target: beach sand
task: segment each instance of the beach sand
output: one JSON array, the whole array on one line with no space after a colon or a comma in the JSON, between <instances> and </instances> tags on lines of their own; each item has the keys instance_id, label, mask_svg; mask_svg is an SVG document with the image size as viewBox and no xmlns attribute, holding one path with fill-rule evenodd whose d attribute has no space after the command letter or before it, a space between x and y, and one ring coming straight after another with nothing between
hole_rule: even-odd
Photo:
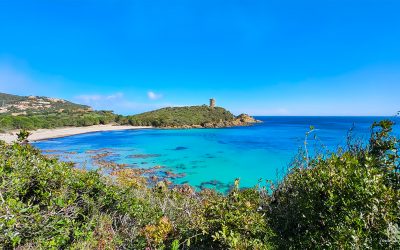
<instances>
[{"instance_id":1,"label":"beach sand","mask_svg":"<svg viewBox=\"0 0 400 250\"><path fill-rule=\"evenodd\" d=\"M110 125L96 125L84 127L70 127L51 129L40 129L32 131L28 139L30 141L36 141L54 138L64 137L74 135L94 132L107 131L124 130L139 129L152 128L147 126L128 126L114 125L108 124ZM0 133L0 139L8 143L16 141L17 137L18 130L13 130L15 131L10 131L6 133Z\"/></svg>"}]
</instances>

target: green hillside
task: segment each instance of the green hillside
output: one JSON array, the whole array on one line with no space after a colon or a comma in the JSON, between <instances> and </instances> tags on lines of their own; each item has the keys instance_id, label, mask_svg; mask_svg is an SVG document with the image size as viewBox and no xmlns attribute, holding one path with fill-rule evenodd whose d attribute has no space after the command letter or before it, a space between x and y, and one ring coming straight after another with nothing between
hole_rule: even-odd
<instances>
[{"instance_id":1,"label":"green hillside","mask_svg":"<svg viewBox=\"0 0 400 250\"><path fill-rule=\"evenodd\" d=\"M38 114L18 115L17 116L6 114L0 114L0 132L4 132L9 130L18 129L25 129L29 130L54 128L63 127L75 127L88 126L102 124L107 124L115 122L117 115L116 115L110 111L102 111L80 112L68 112L64 111L59 113Z\"/></svg>"},{"instance_id":2,"label":"green hillside","mask_svg":"<svg viewBox=\"0 0 400 250\"><path fill-rule=\"evenodd\" d=\"M245 125L245 122L237 119L232 113L225 109L220 107L216 107L212 108L203 104L202 106L169 107L136 115L126 117L126 122L132 125L164 127L223 127ZM250 119L248 123L252 122Z\"/></svg>"},{"instance_id":3,"label":"green hillside","mask_svg":"<svg viewBox=\"0 0 400 250\"><path fill-rule=\"evenodd\" d=\"M2 93L0 93L0 132L16 129L25 129L32 130L44 128L53 128L71 126L75 127L80 126L87 126L101 124L106 124L115 122L118 116L110 111L93 111L92 108L86 105L77 104L66 100L56 98L32 96L20 96Z\"/></svg>"},{"instance_id":4,"label":"green hillside","mask_svg":"<svg viewBox=\"0 0 400 250\"><path fill-rule=\"evenodd\" d=\"M15 95L8 94L2 93L0 93L0 99L2 103L4 100L4 104L9 104L14 103L19 101L23 101L26 97Z\"/></svg>"}]
</instances>

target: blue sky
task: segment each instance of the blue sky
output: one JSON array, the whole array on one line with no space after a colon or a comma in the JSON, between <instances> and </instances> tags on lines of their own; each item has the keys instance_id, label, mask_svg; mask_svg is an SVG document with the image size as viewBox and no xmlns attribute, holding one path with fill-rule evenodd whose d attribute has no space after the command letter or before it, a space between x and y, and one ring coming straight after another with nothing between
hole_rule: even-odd
<instances>
[{"instance_id":1,"label":"blue sky","mask_svg":"<svg viewBox=\"0 0 400 250\"><path fill-rule=\"evenodd\" d=\"M225 107L237 114L244 112L256 115L394 115L400 108L400 0L324 0L229 1L209 0L193 1L183 0L153 1L38 0L34 1L0 0L0 92L29 95L53 96L91 105L99 109L111 109L124 114L136 113L165 106L195 105L207 103L210 97L216 98L217 105Z\"/></svg>"}]
</instances>

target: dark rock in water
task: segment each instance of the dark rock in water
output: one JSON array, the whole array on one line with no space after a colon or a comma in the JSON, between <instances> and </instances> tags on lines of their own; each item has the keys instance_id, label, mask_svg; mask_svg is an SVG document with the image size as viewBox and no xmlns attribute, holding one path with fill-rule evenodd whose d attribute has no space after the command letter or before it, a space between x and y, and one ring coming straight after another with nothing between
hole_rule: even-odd
<instances>
[{"instance_id":1,"label":"dark rock in water","mask_svg":"<svg viewBox=\"0 0 400 250\"><path fill-rule=\"evenodd\" d=\"M126 156L126 158L130 158L139 159L139 158L141 159L145 159L150 158L162 156L159 154L132 154L134 155L130 155Z\"/></svg>"},{"instance_id":2,"label":"dark rock in water","mask_svg":"<svg viewBox=\"0 0 400 250\"><path fill-rule=\"evenodd\" d=\"M180 165L176 165L175 168L178 169L184 169L188 168L184 165L186 164L178 164Z\"/></svg>"},{"instance_id":3,"label":"dark rock in water","mask_svg":"<svg viewBox=\"0 0 400 250\"><path fill-rule=\"evenodd\" d=\"M46 150L42 150L43 153L48 153L59 152L63 152L60 150L48 149Z\"/></svg>"},{"instance_id":4,"label":"dark rock in water","mask_svg":"<svg viewBox=\"0 0 400 250\"><path fill-rule=\"evenodd\" d=\"M185 176L187 174L183 173L176 173L169 171L160 171L160 173L164 173L163 174L166 178L171 179L181 178Z\"/></svg>"},{"instance_id":5,"label":"dark rock in water","mask_svg":"<svg viewBox=\"0 0 400 250\"><path fill-rule=\"evenodd\" d=\"M88 150L84 153L91 154L95 154L107 152L113 151L113 149L109 148L99 148L101 149Z\"/></svg>"},{"instance_id":6,"label":"dark rock in water","mask_svg":"<svg viewBox=\"0 0 400 250\"><path fill-rule=\"evenodd\" d=\"M78 154L78 152L76 151L65 151L62 153L67 154L72 154L70 155Z\"/></svg>"},{"instance_id":7,"label":"dark rock in water","mask_svg":"<svg viewBox=\"0 0 400 250\"><path fill-rule=\"evenodd\" d=\"M216 158L216 156L209 154L207 154L203 157L208 158Z\"/></svg>"},{"instance_id":8,"label":"dark rock in water","mask_svg":"<svg viewBox=\"0 0 400 250\"><path fill-rule=\"evenodd\" d=\"M229 187L229 185L223 183L217 180L213 180L209 181L203 182L198 186L201 190L212 188L214 188L220 190L227 190Z\"/></svg>"},{"instance_id":9,"label":"dark rock in water","mask_svg":"<svg viewBox=\"0 0 400 250\"><path fill-rule=\"evenodd\" d=\"M107 160L106 160L103 158L97 158L99 159L94 159L92 162L94 166L96 166L107 169L111 169L113 170L125 168L129 166L129 164L120 164L113 161Z\"/></svg>"},{"instance_id":10,"label":"dark rock in water","mask_svg":"<svg viewBox=\"0 0 400 250\"><path fill-rule=\"evenodd\" d=\"M184 150L189 149L187 147L179 146L174 149L175 150Z\"/></svg>"}]
</instances>

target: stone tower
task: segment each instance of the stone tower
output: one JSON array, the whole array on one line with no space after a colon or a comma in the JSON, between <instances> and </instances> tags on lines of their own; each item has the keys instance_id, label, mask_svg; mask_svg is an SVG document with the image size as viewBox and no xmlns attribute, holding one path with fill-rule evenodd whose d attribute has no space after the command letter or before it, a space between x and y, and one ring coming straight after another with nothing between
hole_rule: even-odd
<instances>
[{"instance_id":1,"label":"stone tower","mask_svg":"<svg viewBox=\"0 0 400 250\"><path fill-rule=\"evenodd\" d=\"M211 98L210 101L210 107L213 108L215 107L215 103L216 103L214 98Z\"/></svg>"}]
</instances>

